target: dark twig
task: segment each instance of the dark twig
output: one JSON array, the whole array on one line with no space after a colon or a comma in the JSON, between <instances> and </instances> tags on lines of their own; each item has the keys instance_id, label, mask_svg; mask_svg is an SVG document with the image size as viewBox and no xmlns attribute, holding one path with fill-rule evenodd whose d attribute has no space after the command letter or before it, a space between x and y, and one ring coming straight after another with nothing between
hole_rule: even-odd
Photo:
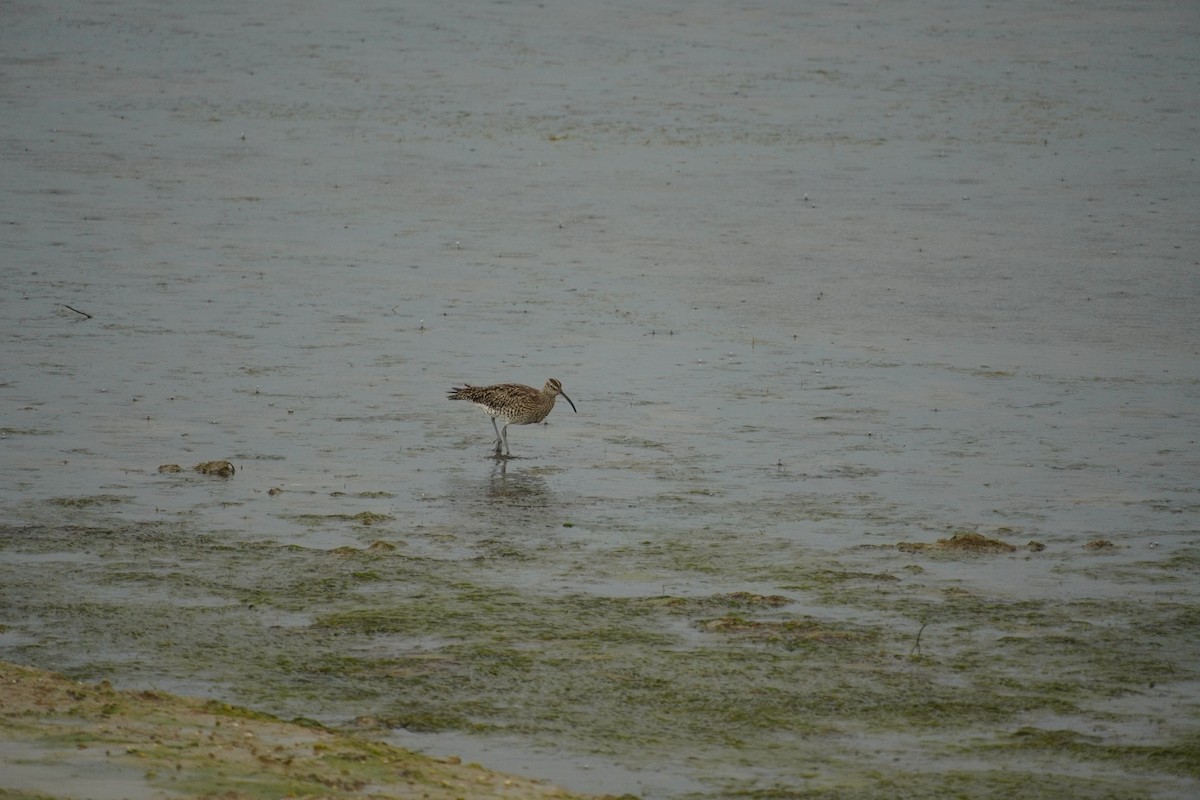
<instances>
[{"instance_id":1,"label":"dark twig","mask_svg":"<svg viewBox=\"0 0 1200 800\"><path fill-rule=\"evenodd\" d=\"M61 304L66 308L74 312L83 316L88 319L92 319L94 317L92 315L80 310L73 307L67 304Z\"/></svg>"},{"instance_id":2,"label":"dark twig","mask_svg":"<svg viewBox=\"0 0 1200 800\"><path fill-rule=\"evenodd\" d=\"M920 643L921 635L928 623L927 621L922 623L917 635L915 644L910 652L910 656L911 658L914 654L921 655L921 650Z\"/></svg>"}]
</instances>

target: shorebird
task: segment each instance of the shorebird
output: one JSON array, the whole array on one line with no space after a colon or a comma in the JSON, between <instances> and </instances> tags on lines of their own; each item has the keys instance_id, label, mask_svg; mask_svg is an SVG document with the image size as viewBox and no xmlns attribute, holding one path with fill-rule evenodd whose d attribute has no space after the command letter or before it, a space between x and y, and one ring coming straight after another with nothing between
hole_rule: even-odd
<instances>
[{"instance_id":1,"label":"shorebird","mask_svg":"<svg viewBox=\"0 0 1200 800\"><path fill-rule=\"evenodd\" d=\"M506 433L509 425L514 424L524 425L538 423L545 419L554 407L556 396L562 395L577 414L573 401L563 392L560 380L549 378L542 390L519 384L500 384L482 387L467 385L452 388L447 395L450 400L467 400L473 403L491 418L496 435L495 454L501 456L502 448L505 456L510 456ZM505 422L502 429L497 426L497 418Z\"/></svg>"}]
</instances>

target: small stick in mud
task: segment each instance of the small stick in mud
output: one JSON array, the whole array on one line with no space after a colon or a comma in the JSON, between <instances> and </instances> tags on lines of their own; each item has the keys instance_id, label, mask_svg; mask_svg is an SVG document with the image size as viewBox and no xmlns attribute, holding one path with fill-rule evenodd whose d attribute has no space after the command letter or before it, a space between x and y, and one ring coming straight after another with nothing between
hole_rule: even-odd
<instances>
[{"instance_id":1,"label":"small stick in mud","mask_svg":"<svg viewBox=\"0 0 1200 800\"><path fill-rule=\"evenodd\" d=\"M88 319L92 319L93 315L87 313L73 307L67 304L62 304L63 306L71 311L81 315Z\"/></svg>"},{"instance_id":2,"label":"small stick in mud","mask_svg":"<svg viewBox=\"0 0 1200 800\"><path fill-rule=\"evenodd\" d=\"M915 655L920 656L921 654L920 639L923 632L928 623L926 620L922 624L917 634L915 643L913 647L910 651L910 658Z\"/></svg>"}]
</instances>

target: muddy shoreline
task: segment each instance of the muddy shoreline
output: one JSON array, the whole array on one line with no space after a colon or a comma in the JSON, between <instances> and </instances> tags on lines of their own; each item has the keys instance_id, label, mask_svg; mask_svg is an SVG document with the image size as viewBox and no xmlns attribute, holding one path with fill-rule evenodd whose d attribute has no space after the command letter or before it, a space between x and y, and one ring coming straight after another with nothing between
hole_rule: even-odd
<instances>
[{"instance_id":1,"label":"muddy shoreline","mask_svg":"<svg viewBox=\"0 0 1200 800\"><path fill-rule=\"evenodd\" d=\"M499 774L453 759L433 759L360 737L335 733L309 720L287 722L218 702L192 700L154 691L118 691L106 682L86 685L49 672L0 662L0 713L3 719L0 748L4 755L4 797L86 796L90 798L237 797L319 796L323 797L524 798L584 798L543 783Z\"/></svg>"},{"instance_id":2,"label":"muddy shoreline","mask_svg":"<svg viewBox=\"0 0 1200 800\"><path fill-rule=\"evenodd\" d=\"M316 548L203 533L181 523L2 529L7 564L24 568L5 574L7 606L29 621L3 630L10 651L59 664L70 674L205 696L388 741L462 747L473 762L472 742L519 735L566 758L614 760L591 780L638 795L707 796L727 773L671 769L680 737L715 766L735 758L746 770L775 768L791 753L804 753L805 765L787 779L814 797L828 789L844 796L868 774L878 775L862 791L869 796L901 772L933 793L944 779L985 793L1070 791L1100 796L1138 790L1154 796L1186 795L1200 763L1187 721L1172 711L1188 702L1196 606L1169 598L1020 598L985 589L954 574L1001 567L1018 574L1042 559L1094 581L1102 574L1122 585L1179 586L1197 569L1196 553L1137 559L1110 542L1030 548L1016 532L962 533L936 540L861 547L834 558L808 554L802 562L763 558L728 534L659 536L606 555L607 585L624 582L623 594L555 590L520 578L551 563L581 579L589 558L546 531L523 537L411 529L334 514L320 527L358 544ZM721 584L732 571L756 591L638 593L636 572L653 564L660 574L686 572ZM491 502L527 514L536 496L519 483ZM52 563L72 591L65 597L45 581L36 564ZM899 732L909 739L913 771L890 762Z\"/></svg>"}]
</instances>

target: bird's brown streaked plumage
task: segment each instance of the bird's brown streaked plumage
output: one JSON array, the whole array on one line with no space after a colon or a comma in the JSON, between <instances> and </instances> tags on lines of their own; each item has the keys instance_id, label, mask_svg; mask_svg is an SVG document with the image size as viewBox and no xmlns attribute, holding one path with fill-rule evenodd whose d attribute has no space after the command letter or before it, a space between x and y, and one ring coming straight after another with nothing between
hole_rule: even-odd
<instances>
[{"instance_id":1,"label":"bird's brown streaked plumage","mask_svg":"<svg viewBox=\"0 0 1200 800\"><path fill-rule=\"evenodd\" d=\"M452 400L466 400L472 402L491 418L496 435L495 448L496 454L510 455L506 434L508 426L512 424L524 425L542 422L553 409L557 395L563 396L577 413L573 402L562 389L561 381L550 377L540 391L532 387L519 384L500 384L482 387L469 385L451 388L447 397ZM505 422L503 429L497 426L497 418Z\"/></svg>"}]
</instances>

